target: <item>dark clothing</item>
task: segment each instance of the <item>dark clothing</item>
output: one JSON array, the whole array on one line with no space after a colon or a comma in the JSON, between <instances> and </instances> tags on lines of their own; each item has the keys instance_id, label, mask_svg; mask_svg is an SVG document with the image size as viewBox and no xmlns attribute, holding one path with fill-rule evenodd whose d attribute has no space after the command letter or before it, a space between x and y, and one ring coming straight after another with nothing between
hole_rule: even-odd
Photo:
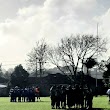
<instances>
[{"instance_id":1,"label":"dark clothing","mask_svg":"<svg viewBox=\"0 0 110 110\"><path fill-rule=\"evenodd\" d=\"M83 99L79 99L83 97L81 97L81 92L80 88L75 88L74 90L74 94L75 98L74 97L75 100L75 104L77 108L78 104L79 106L80 104L82 100Z\"/></svg>"},{"instance_id":2,"label":"dark clothing","mask_svg":"<svg viewBox=\"0 0 110 110\"><path fill-rule=\"evenodd\" d=\"M73 97L74 93L73 95L73 89L71 88L70 87L67 91L67 104L70 109L73 105Z\"/></svg>"},{"instance_id":3,"label":"dark clothing","mask_svg":"<svg viewBox=\"0 0 110 110\"><path fill-rule=\"evenodd\" d=\"M58 87L56 90L56 108L60 108L61 95L61 91Z\"/></svg>"},{"instance_id":4,"label":"dark clothing","mask_svg":"<svg viewBox=\"0 0 110 110\"><path fill-rule=\"evenodd\" d=\"M56 88L55 87L51 87L50 89L50 93L51 103L51 107L54 108L56 103Z\"/></svg>"},{"instance_id":5,"label":"dark clothing","mask_svg":"<svg viewBox=\"0 0 110 110\"><path fill-rule=\"evenodd\" d=\"M66 108L66 90L67 89L63 88L61 90L61 106L62 108Z\"/></svg>"},{"instance_id":6,"label":"dark clothing","mask_svg":"<svg viewBox=\"0 0 110 110\"><path fill-rule=\"evenodd\" d=\"M91 90L88 90L86 96L87 104L87 108L90 108L91 110L92 106L93 95Z\"/></svg>"}]
</instances>

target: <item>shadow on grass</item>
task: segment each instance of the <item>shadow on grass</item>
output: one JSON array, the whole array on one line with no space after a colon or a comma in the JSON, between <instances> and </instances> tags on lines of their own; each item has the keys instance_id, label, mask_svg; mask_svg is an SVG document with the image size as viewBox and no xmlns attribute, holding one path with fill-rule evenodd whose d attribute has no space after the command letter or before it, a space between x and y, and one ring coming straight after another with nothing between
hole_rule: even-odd
<instances>
[{"instance_id":1,"label":"shadow on grass","mask_svg":"<svg viewBox=\"0 0 110 110\"><path fill-rule=\"evenodd\" d=\"M49 101L44 101L40 100L42 101L34 101L37 102L51 102Z\"/></svg>"},{"instance_id":2,"label":"shadow on grass","mask_svg":"<svg viewBox=\"0 0 110 110\"><path fill-rule=\"evenodd\" d=\"M70 108L72 109L64 109L67 110L110 110L110 109L100 108L96 108L88 109L82 108L84 109L79 108L81 109ZM64 110L63 108L62 110Z\"/></svg>"},{"instance_id":3,"label":"shadow on grass","mask_svg":"<svg viewBox=\"0 0 110 110\"><path fill-rule=\"evenodd\" d=\"M82 108L84 109L79 108L81 109L72 108L70 109L54 109L57 110L110 110L109 108L96 108L88 109ZM54 110L53 108L52 110Z\"/></svg>"}]
</instances>

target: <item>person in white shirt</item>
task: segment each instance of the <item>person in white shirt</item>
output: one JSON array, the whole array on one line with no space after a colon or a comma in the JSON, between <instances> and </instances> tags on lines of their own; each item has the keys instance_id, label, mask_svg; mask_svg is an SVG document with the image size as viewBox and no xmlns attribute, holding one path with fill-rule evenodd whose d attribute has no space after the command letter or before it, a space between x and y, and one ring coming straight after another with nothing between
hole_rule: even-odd
<instances>
[{"instance_id":1,"label":"person in white shirt","mask_svg":"<svg viewBox=\"0 0 110 110\"><path fill-rule=\"evenodd\" d=\"M110 101L110 89L108 89L107 92L106 92L109 98L109 103Z\"/></svg>"}]
</instances>

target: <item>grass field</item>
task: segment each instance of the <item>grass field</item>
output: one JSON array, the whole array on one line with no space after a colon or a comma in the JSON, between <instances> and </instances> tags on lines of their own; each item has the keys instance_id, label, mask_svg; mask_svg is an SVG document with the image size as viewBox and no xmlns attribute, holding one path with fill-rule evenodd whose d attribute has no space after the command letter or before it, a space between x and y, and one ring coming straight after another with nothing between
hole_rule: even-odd
<instances>
[{"instance_id":1,"label":"grass field","mask_svg":"<svg viewBox=\"0 0 110 110\"><path fill-rule=\"evenodd\" d=\"M50 98L48 97L41 97L41 102L32 102L34 103L30 102L20 102L18 103L19 102L14 103L16 102L12 102L8 101L11 99L7 98L2 97L4 98L2 98L1 96L0 101L0 110L51 110L50 102ZM94 109L97 110L110 110L110 104L108 102L108 97L106 96L101 96L99 97L94 97L93 102L93 108L100 108L98 109Z\"/></svg>"}]
</instances>

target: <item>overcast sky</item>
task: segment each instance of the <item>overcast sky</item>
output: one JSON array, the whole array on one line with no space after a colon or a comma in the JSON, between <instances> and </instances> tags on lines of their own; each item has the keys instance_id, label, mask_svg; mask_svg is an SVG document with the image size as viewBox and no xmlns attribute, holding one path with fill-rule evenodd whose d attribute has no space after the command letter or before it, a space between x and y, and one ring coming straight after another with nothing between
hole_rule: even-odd
<instances>
[{"instance_id":1,"label":"overcast sky","mask_svg":"<svg viewBox=\"0 0 110 110\"><path fill-rule=\"evenodd\" d=\"M107 37L109 40L110 36L110 0L0 0L0 61L3 65L8 64L13 64L22 63L26 60L27 56L27 55L31 50L34 47L35 43L38 39L45 38L48 43L54 43L58 42L60 38L71 35L72 34L81 34L90 33L96 34L96 30L97 22L99 23L99 34L103 37ZM8 68L11 66L3 66L3 68Z\"/></svg>"}]
</instances>

